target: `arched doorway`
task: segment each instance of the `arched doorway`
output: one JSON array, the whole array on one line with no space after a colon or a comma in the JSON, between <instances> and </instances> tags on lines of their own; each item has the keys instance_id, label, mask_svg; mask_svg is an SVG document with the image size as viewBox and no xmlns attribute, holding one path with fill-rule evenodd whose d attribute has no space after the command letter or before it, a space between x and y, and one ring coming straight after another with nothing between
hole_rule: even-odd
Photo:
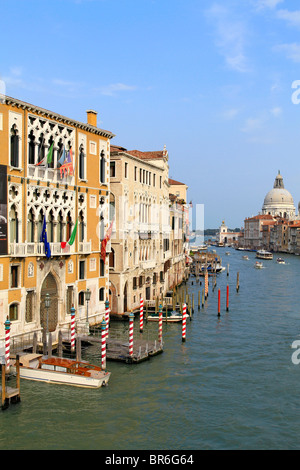
<instances>
[{"instance_id":1,"label":"arched doorway","mask_svg":"<svg viewBox=\"0 0 300 470\"><path fill-rule=\"evenodd\" d=\"M110 309L112 313L118 313L118 302L116 290L115 286L111 283L110 285L109 292L109 299Z\"/></svg>"},{"instance_id":2,"label":"arched doorway","mask_svg":"<svg viewBox=\"0 0 300 470\"><path fill-rule=\"evenodd\" d=\"M55 331L56 329L58 318L58 295L57 284L55 279L52 273L49 273L45 279L42 286L41 292L40 313L40 317L41 327L46 330L47 328L47 310L45 306L45 299L47 292L50 296L50 306L48 310L48 331L51 332Z\"/></svg>"}]
</instances>

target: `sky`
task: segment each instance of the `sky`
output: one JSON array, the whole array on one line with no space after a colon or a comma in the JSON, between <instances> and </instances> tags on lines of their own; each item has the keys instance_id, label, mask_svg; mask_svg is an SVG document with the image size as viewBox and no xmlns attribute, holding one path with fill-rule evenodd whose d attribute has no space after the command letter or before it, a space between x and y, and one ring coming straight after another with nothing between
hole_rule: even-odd
<instances>
[{"instance_id":1,"label":"sky","mask_svg":"<svg viewBox=\"0 0 300 470\"><path fill-rule=\"evenodd\" d=\"M115 134L112 144L143 151L162 150L165 144L169 153L169 177L188 185L187 203L192 201L194 208L204 204L204 228L218 228L223 219L230 228L243 226L245 218L258 214L279 170L284 179L285 187L291 192L297 210L300 199L299 177L300 173L299 144L300 136L300 3L295 0L15 0L0 0L1 32L0 79L7 95L58 113L76 120L86 122L86 109L98 111L98 126Z\"/></svg>"}]
</instances>

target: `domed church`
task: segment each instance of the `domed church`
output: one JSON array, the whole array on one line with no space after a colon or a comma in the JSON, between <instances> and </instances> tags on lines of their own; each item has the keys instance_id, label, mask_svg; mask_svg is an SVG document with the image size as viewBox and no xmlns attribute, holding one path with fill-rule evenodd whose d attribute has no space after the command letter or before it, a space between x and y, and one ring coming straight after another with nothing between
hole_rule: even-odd
<instances>
[{"instance_id":1,"label":"domed church","mask_svg":"<svg viewBox=\"0 0 300 470\"><path fill-rule=\"evenodd\" d=\"M284 187L283 179L279 171L274 184L273 188L266 195L262 209L262 214L267 214L274 216L278 216L289 219L294 219L296 216L296 210L294 204L293 198L289 191L287 191Z\"/></svg>"}]
</instances>

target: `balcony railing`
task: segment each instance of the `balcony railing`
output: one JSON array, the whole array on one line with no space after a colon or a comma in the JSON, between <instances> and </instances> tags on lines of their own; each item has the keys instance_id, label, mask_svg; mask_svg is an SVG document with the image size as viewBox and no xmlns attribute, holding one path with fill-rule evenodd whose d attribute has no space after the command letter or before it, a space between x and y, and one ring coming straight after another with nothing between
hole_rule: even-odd
<instances>
[{"instance_id":1,"label":"balcony railing","mask_svg":"<svg viewBox=\"0 0 300 470\"><path fill-rule=\"evenodd\" d=\"M33 256L45 256L45 250L44 243L11 243L9 246L9 256L24 257L32 255ZM67 244L65 248L62 248L60 242L55 243L50 243L51 256L68 255L75 252L74 247Z\"/></svg>"}]
</instances>

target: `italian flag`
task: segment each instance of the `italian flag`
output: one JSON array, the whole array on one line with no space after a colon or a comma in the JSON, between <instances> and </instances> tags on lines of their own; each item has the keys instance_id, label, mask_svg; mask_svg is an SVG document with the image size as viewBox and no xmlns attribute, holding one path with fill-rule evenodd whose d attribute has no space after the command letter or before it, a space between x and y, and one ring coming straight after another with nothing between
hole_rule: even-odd
<instances>
[{"instance_id":1,"label":"italian flag","mask_svg":"<svg viewBox=\"0 0 300 470\"><path fill-rule=\"evenodd\" d=\"M61 242L61 247L62 249L66 248L67 243L69 246L73 245L76 237L78 223L78 219L77 219L73 230L71 234L70 239L69 238L68 242Z\"/></svg>"}]
</instances>

